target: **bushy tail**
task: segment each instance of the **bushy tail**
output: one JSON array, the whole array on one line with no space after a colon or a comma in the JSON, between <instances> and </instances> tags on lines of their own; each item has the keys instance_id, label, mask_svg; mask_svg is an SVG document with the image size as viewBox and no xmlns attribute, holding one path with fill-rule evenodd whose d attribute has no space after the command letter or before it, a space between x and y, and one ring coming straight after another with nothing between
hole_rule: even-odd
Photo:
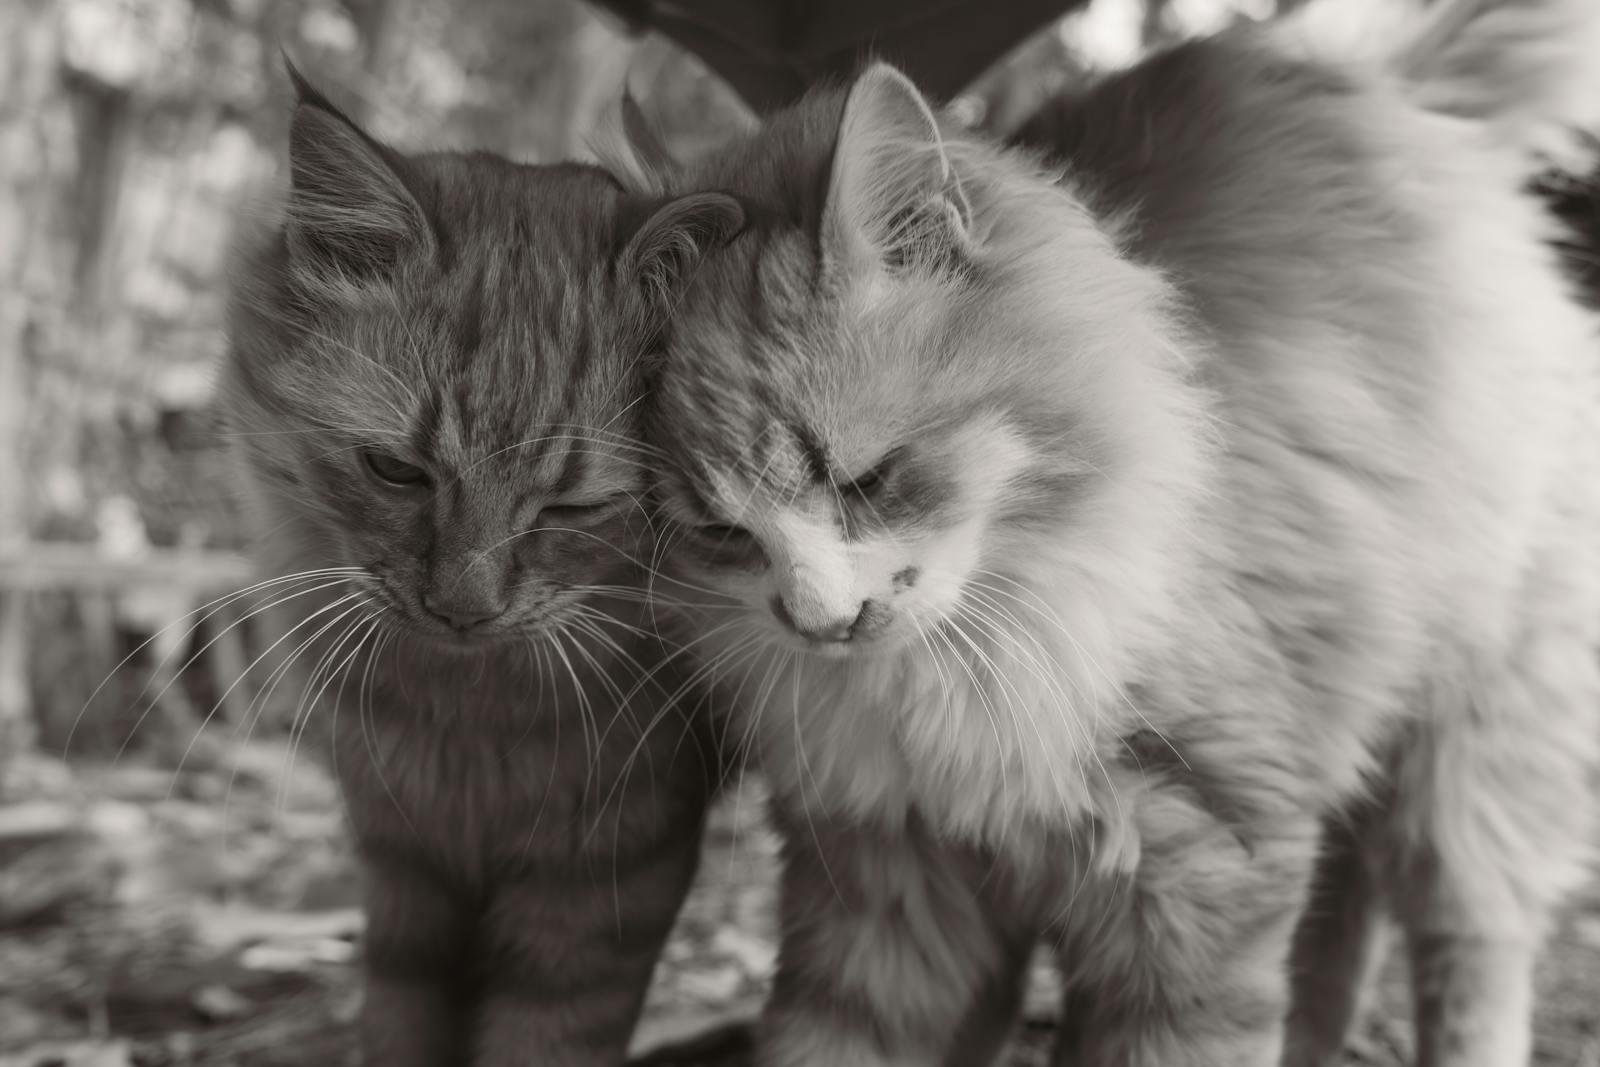
<instances>
[{"instance_id":1,"label":"bushy tail","mask_svg":"<svg viewBox=\"0 0 1600 1067\"><path fill-rule=\"evenodd\" d=\"M1403 81L1416 102L1429 110L1485 122L1505 146L1566 164L1579 162L1577 130L1600 131L1600 0L1344 0L1319 0L1304 11L1301 29L1310 44L1326 33ZM1314 50L1328 52L1325 40Z\"/></svg>"},{"instance_id":2,"label":"bushy tail","mask_svg":"<svg viewBox=\"0 0 1600 1067\"><path fill-rule=\"evenodd\" d=\"M1396 58L1396 70L1413 85L1421 103L1430 109L1489 122L1506 141L1553 154L1571 145L1572 130L1600 127L1600 0L1438 0L1425 12L1420 30Z\"/></svg>"}]
</instances>

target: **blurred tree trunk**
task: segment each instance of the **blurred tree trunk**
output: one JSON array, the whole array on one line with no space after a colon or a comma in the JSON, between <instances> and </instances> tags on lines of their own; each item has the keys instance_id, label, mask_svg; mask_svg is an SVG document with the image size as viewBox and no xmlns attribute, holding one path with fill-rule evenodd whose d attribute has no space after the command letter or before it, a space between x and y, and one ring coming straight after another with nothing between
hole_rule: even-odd
<instances>
[{"instance_id":1,"label":"blurred tree trunk","mask_svg":"<svg viewBox=\"0 0 1600 1067\"><path fill-rule=\"evenodd\" d=\"M373 94L381 83L382 76L395 60L399 33L404 28L408 14L409 0L361 0L351 5L363 57L363 88L351 117L368 124L373 118L374 106Z\"/></svg>"},{"instance_id":2,"label":"blurred tree trunk","mask_svg":"<svg viewBox=\"0 0 1600 1067\"><path fill-rule=\"evenodd\" d=\"M28 414L30 351L41 328L39 295L53 291L61 259L49 226L57 216L54 151L48 136L47 118L59 100L58 60L59 16L53 0L9 0L0 6L0 553L22 552L28 533L29 491L25 432ZM32 722L28 706L27 654L23 592L0 588L0 760L31 742Z\"/></svg>"}]
</instances>

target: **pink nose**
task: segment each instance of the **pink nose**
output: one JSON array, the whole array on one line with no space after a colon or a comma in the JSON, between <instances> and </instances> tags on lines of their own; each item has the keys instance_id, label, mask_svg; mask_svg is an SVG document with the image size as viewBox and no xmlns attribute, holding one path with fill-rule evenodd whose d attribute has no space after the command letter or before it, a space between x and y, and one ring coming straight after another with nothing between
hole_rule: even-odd
<instances>
[{"instance_id":1,"label":"pink nose","mask_svg":"<svg viewBox=\"0 0 1600 1067\"><path fill-rule=\"evenodd\" d=\"M801 636L818 643L843 643L851 641L856 629L866 611L866 601L861 603L854 615L821 622L808 620L803 623L795 619L780 597L774 596L771 601L771 608L777 618Z\"/></svg>"}]
</instances>

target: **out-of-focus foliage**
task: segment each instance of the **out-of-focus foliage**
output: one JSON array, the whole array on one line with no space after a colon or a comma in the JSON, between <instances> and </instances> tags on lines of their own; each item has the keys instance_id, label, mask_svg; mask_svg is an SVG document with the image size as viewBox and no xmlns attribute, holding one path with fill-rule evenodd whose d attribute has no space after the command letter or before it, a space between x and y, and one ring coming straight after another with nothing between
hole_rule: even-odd
<instances>
[{"instance_id":1,"label":"out-of-focus foliage","mask_svg":"<svg viewBox=\"0 0 1600 1067\"><path fill-rule=\"evenodd\" d=\"M26 454L28 527L35 537L91 539L104 500L127 495L154 544L236 544L240 539L223 475L194 460L219 442L189 413L204 412L219 351L224 273L242 228L261 223L278 169L289 101L280 55L286 53L379 135L403 145L488 147L534 161L583 154L631 68L647 76L656 111L671 133L690 140L737 118L718 86L689 62L625 36L571 0L22 0L5 17L13 67L31 69L42 84L26 113L8 114L2 136L14 155L25 156L30 198L23 212L0 206L0 248L28 250L5 272L27 303L20 353L29 408L21 439Z\"/></svg>"},{"instance_id":2,"label":"out-of-focus foliage","mask_svg":"<svg viewBox=\"0 0 1600 1067\"><path fill-rule=\"evenodd\" d=\"M280 55L286 53L379 135L403 145L489 148L534 161L585 155L627 78L678 152L693 155L745 120L732 94L694 61L663 42L632 36L575 0L9 0L0 14L0 175L0 280L16 295L0 326L0 382L28 402L15 416L0 412L0 452L11 460L10 478L0 471L0 518L37 538L87 541L133 535L156 545L235 546L243 540L226 471L216 460L221 440L205 418L222 335L223 279L240 231L262 225L278 170L289 101ZM1122 25L1142 9L1130 0L1101 1L1084 25ZM1226 8L1225 0L1170 0L1172 8ZM1103 31L1087 45L1108 54Z\"/></svg>"},{"instance_id":3,"label":"out-of-focus foliage","mask_svg":"<svg viewBox=\"0 0 1600 1067\"><path fill-rule=\"evenodd\" d=\"M239 549L248 541L226 455L226 432L211 415L216 366L223 350L227 270L238 246L271 225L292 98L283 63L285 55L377 135L406 148L483 147L534 162L585 155L629 80L679 151L691 152L743 121L740 104L692 60L659 43L628 35L574 0L7 0L0 9L0 543L84 543L101 557L131 559L150 548ZM64 590L33 594L24 608L29 699L48 742L75 716L92 686L122 655L86 615L103 606ZM199 605L201 591L123 591L112 596L113 629L144 635Z\"/></svg>"}]
</instances>

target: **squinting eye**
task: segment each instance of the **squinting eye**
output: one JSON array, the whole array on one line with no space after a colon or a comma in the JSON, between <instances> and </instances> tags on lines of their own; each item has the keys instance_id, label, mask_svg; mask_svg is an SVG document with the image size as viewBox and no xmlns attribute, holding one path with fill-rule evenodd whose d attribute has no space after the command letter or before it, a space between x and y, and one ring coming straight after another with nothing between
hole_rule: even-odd
<instances>
[{"instance_id":1,"label":"squinting eye","mask_svg":"<svg viewBox=\"0 0 1600 1067\"><path fill-rule=\"evenodd\" d=\"M850 483L847 490L861 496L868 496L880 488L890 473L895 457L894 452L886 456L874 467Z\"/></svg>"},{"instance_id":2,"label":"squinting eye","mask_svg":"<svg viewBox=\"0 0 1600 1067\"><path fill-rule=\"evenodd\" d=\"M731 524L713 522L696 525L691 528L695 535L706 541L721 544L749 540L753 535L743 527Z\"/></svg>"},{"instance_id":3,"label":"squinting eye","mask_svg":"<svg viewBox=\"0 0 1600 1067\"><path fill-rule=\"evenodd\" d=\"M536 527L555 527L593 522L606 516L615 510L618 504L618 498L613 497L597 501L552 505L542 508L535 520Z\"/></svg>"},{"instance_id":4,"label":"squinting eye","mask_svg":"<svg viewBox=\"0 0 1600 1067\"><path fill-rule=\"evenodd\" d=\"M363 461L368 470L381 481L396 487L414 487L426 485L429 481L428 474L421 468L380 452L369 449L363 452Z\"/></svg>"}]
</instances>

